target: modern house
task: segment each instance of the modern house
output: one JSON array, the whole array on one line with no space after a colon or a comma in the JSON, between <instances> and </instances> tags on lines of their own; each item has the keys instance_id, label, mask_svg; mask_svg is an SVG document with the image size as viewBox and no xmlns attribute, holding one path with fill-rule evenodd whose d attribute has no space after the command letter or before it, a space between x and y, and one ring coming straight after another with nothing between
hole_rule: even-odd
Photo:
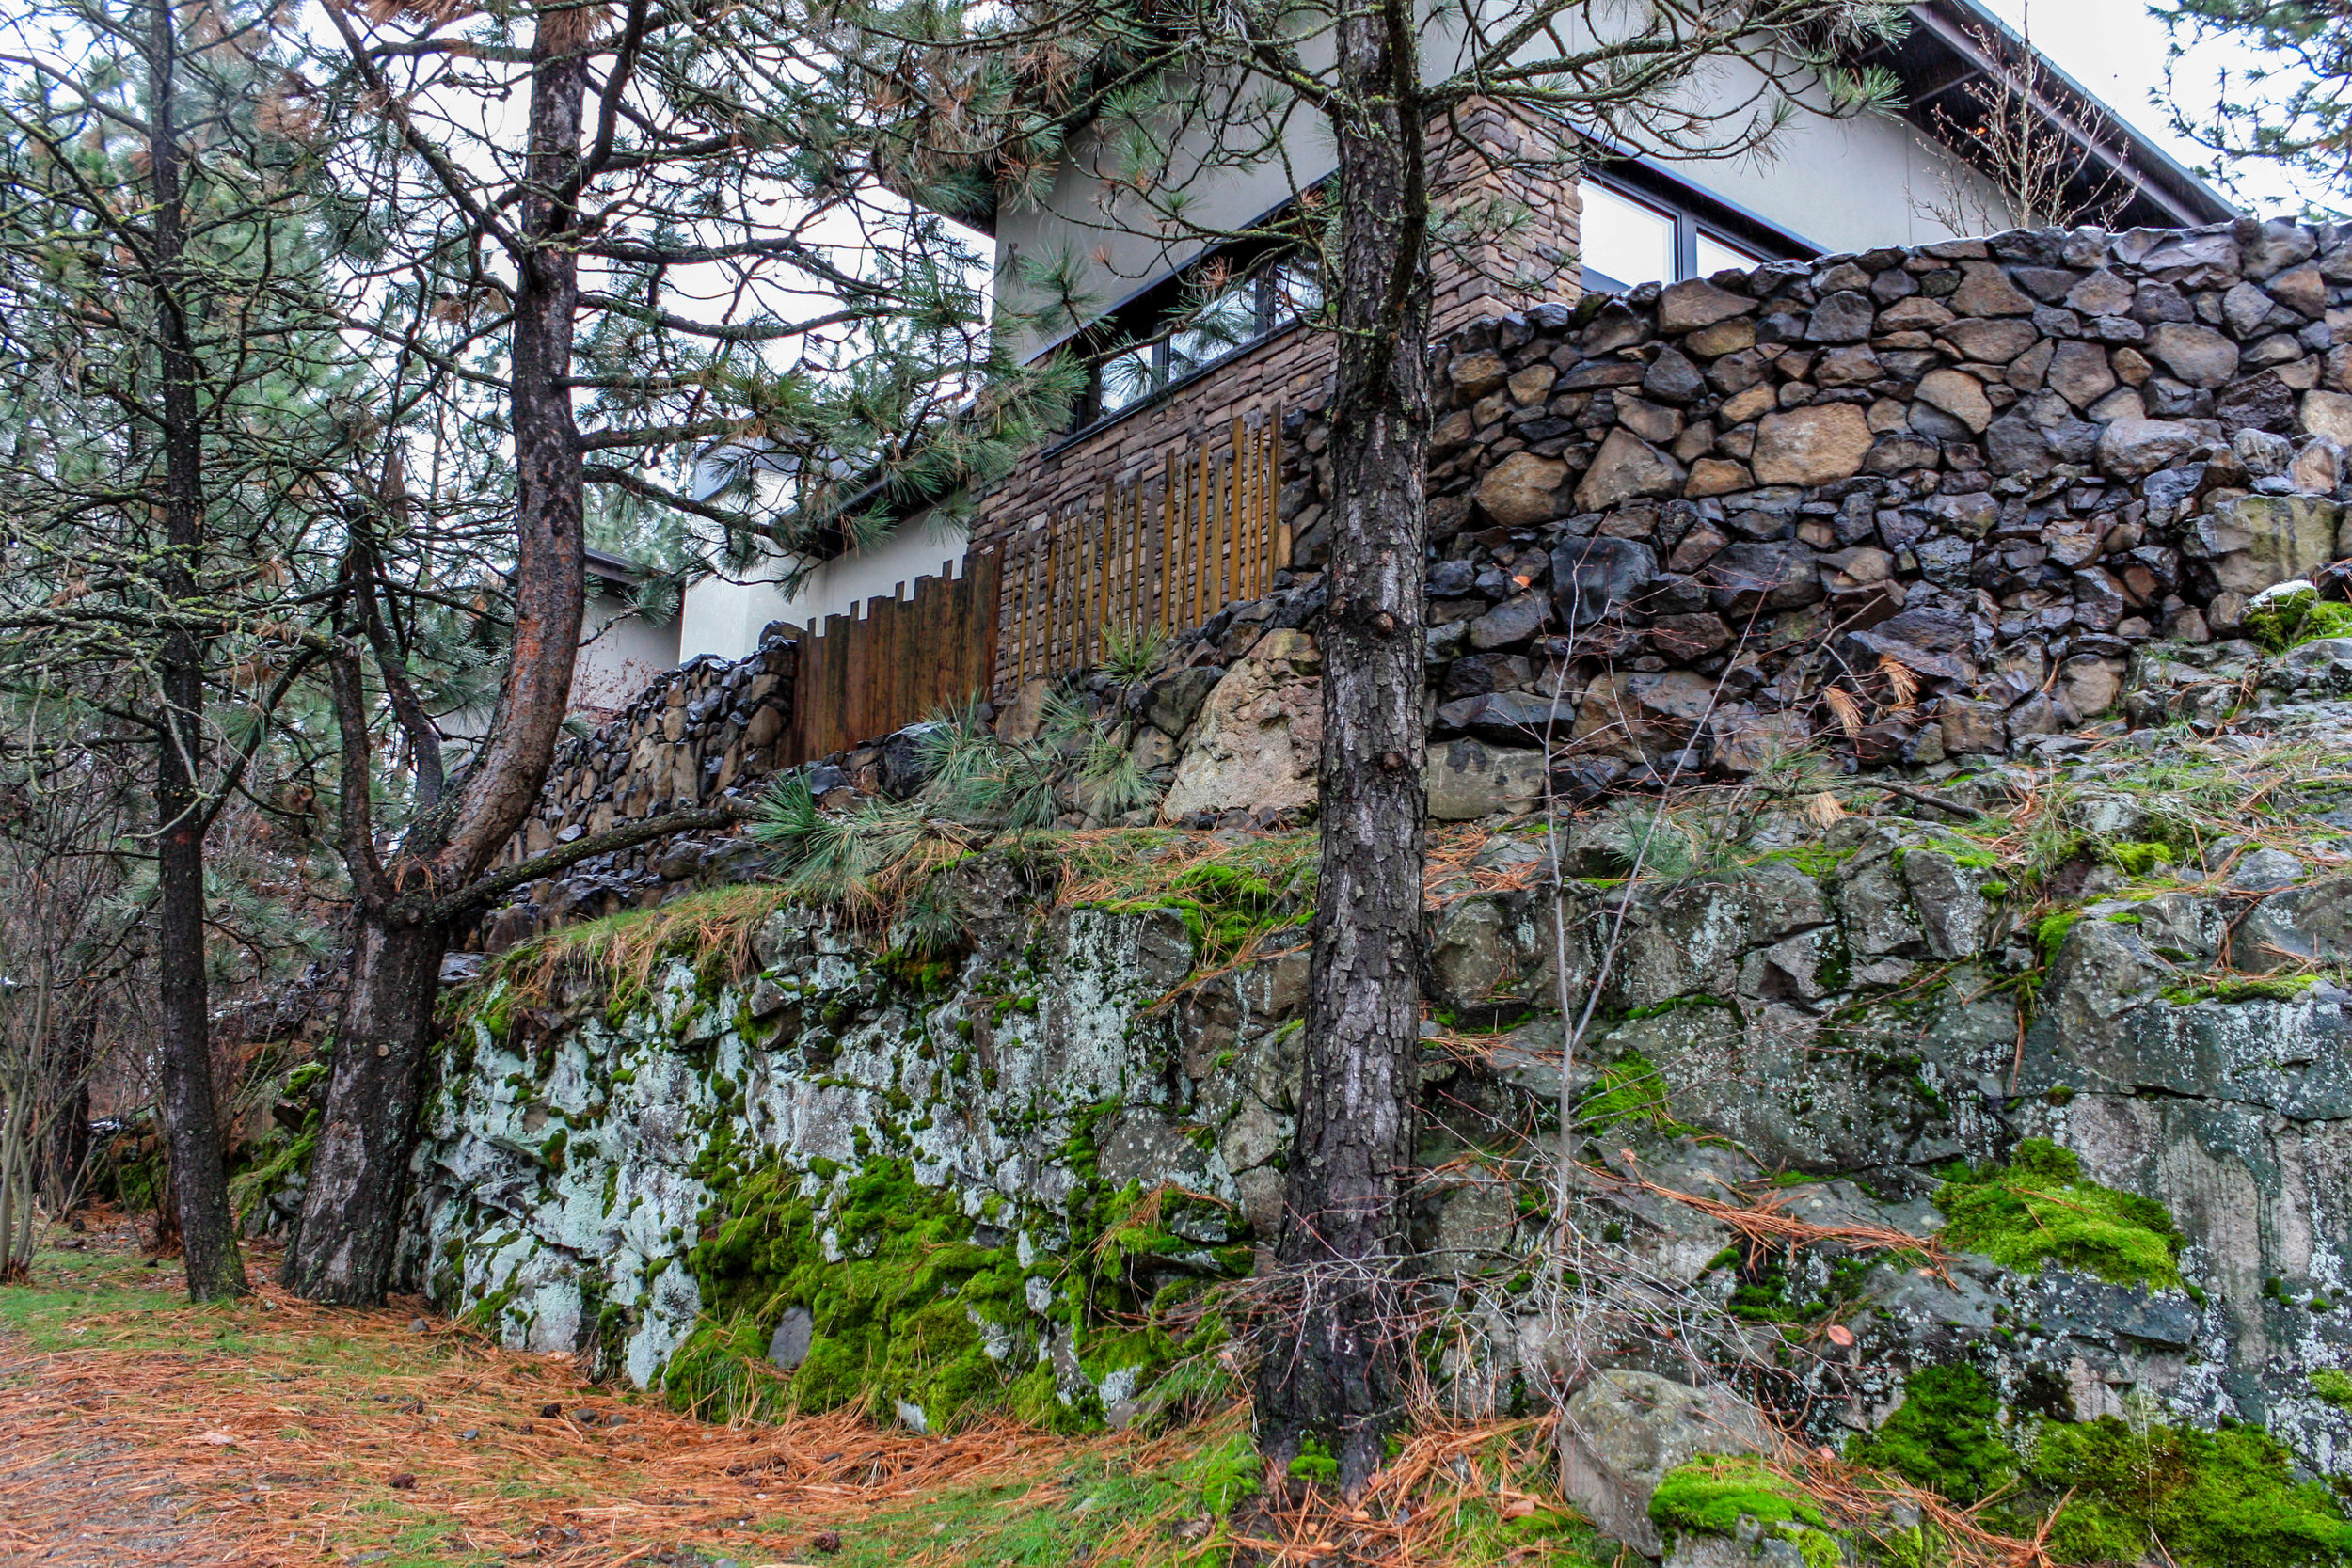
<instances>
[{"instance_id":1,"label":"modern house","mask_svg":"<svg viewBox=\"0 0 2352 1568\"><path fill-rule=\"evenodd\" d=\"M585 550L589 591L584 610L581 645L575 666L571 700L573 709L601 714L621 709L657 676L679 664L682 656L679 619L648 616L639 610L636 596L645 581L645 572L625 558L592 548Z\"/></svg>"},{"instance_id":2,"label":"modern house","mask_svg":"<svg viewBox=\"0 0 2352 1568\"><path fill-rule=\"evenodd\" d=\"M1254 471L1240 456L1283 413L1315 401L1330 369L1330 340L1299 328L1295 307L1312 285L1267 249L1145 238L1105 213L1109 148L1084 130L1073 135L1042 199L990 214L1002 296L1018 292L1023 259L1068 258L1100 305L1072 330L1028 344L1034 355L1071 347L1100 360L1073 428L1041 449L984 500L967 539L912 515L882 544L821 563L787 594L780 564L740 582L707 578L686 590L677 653L741 657L777 622L801 629L905 592L919 577L960 577L968 552L998 555L998 684L1054 657L1054 596L1067 624L1171 574L1185 528L1216 557L1172 593L1183 608L1211 610L1286 559L1291 541L1244 537L1281 470ZM1905 36L1852 62L1891 71L1903 90L1900 116L1799 117L1765 158L1675 162L1641 147L1587 148L1575 177L1506 191L1533 218L1482 266L1440 265L1432 330L1442 334L1483 316L1756 264L1956 238L1933 197L1960 193L1992 230L2008 227L2001 193L1973 162L1987 84L2007 85L2048 131L2080 150L2079 193L2109 229L2193 227L2236 216L2214 192L2030 49L1977 0L1919 0ZM1292 147L1288 169L1220 173L1194 191L1202 226L1255 229L1330 171L1327 148ZM1563 136L1485 106L1462 117L1468 135L1508 150L1534 135ZM1735 103L1760 83L1726 64L1701 90ZM1049 610L1043 643L1031 634L1041 595ZM1202 319L1201 295L1211 280L1227 280ZM1157 612L1181 624L1163 579Z\"/></svg>"}]
</instances>

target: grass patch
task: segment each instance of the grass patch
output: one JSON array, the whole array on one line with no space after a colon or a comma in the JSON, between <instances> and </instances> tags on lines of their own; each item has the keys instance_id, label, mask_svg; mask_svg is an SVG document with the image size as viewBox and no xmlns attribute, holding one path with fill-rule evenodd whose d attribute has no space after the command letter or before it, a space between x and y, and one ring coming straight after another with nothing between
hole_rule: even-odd
<instances>
[{"instance_id":1,"label":"grass patch","mask_svg":"<svg viewBox=\"0 0 2352 1568\"><path fill-rule=\"evenodd\" d=\"M753 967L752 938L761 924L792 897L787 888L762 884L734 884L697 892L651 909L620 911L519 942L487 965L481 979L458 994L460 1018L480 1020L500 1035L515 1007L546 1006L561 978L570 974L593 979L605 990L608 1009L614 1017L631 1010L650 995L656 972L667 959L682 957L715 985L741 979Z\"/></svg>"},{"instance_id":2,"label":"grass patch","mask_svg":"<svg viewBox=\"0 0 2352 1568\"><path fill-rule=\"evenodd\" d=\"M2030 1138L2021 1141L2013 1164L1953 1176L1937 1191L1933 1200L1948 1220L1940 1237L1949 1246L1981 1253L2007 1266L2028 1271L2052 1263L2122 1283L2174 1288L2183 1282L2176 1260L2184 1241L2164 1207L2155 1201L2084 1180L2076 1155L2048 1140Z\"/></svg>"}]
</instances>

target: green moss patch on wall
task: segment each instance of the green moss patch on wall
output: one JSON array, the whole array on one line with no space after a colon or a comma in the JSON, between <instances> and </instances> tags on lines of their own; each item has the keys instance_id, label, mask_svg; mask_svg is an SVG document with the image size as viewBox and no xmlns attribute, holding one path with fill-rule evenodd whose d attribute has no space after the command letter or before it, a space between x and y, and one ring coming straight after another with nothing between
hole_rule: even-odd
<instances>
[{"instance_id":1,"label":"green moss patch on wall","mask_svg":"<svg viewBox=\"0 0 2352 1568\"><path fill-rule=\"evenodd\" d=\"M1905 1401L1877 1432L1857 1435L1847 1444L1846 1457L1855 1463L1894 1471L1911 1481L1964 1505L1977 1502L2003 1488L2016 1473L2019 1458L2001 1429L1999 1394L1980 1371L1960 1364L1915 1370L1905 1383Z\"/></svg>"},{"instance_id":2,"label":"green moss patch on wall","mask_svg":"<svg viewBox=\"0 0 2352 1568\"><path fill-rule=\"evenodd\" d=\"M920 1408L930 1431L947 1430L983 1414L1007 1413L1037 1425L1070 1431L1102 1418L1100 1401L1072 1396L1037 1336L1066 1337L1071 1357L1093 1384L1120 1372L1136 1392L1165 1383L1155 1402L1226 1391L1214 1354L1222 1332L1215 1314L1192 1310L1211 1281L1248 1272L1249 1248L1206 1246L1168 1228L1186 1195L1085 1186L1073 1201L1067 1243L1049 1252L1023 1247L1011 1223L968 1218L954 1189L923 1184L904 1159L873 1158L852 1172L820 1159L803 1170L778 1159L734 1176L723 1149L695 1169L716 1194L687 1262L704 1294L704 1317L668 1362L662 1386L675 1407L707 1416L769 1417L852 1406L887 1418L899 1402ZM770 1340L784 1314L795 1307L810 1313L814 1334L804 1360L787 1371L768 1361ZM1051 1217L1030 1215L1033 1225L1059 1227Z\"/></svg>"},{"instance_id":3,"label":"green moss patch on wall","mask_svg":"<svg viewBox=\"0 0 2352 1568\"><path fill-rule=\"evenodd\" d=\"M1824 1513L1789 1480L1753 1457L1705 1455L1687 1461L1666 1474L1650 1499L1649 1515L1670 1536L1676 1532L1734 1536L1743 1518L1755 1521L1765 1533L1796 1544L1808 1568L1837 1568L1844 1556L1836 1537L1827 1532Z\"/></svg>"},{"instance_id":4,"label":"green moss patch on wall","mask_svg":"<svg viewBox=\"0 0 2352 1568\"><path fill-rule=\"evenodd\" d=\"M2152 1423L2127 1423L2111 1417L2083 1425L2044 1424L2038 1432L2026 1476L2037 1488L2066 1499L2047 1537L2055 1558L2067 1563L2178 1561L2189 1568L2321 1568L2352 1560L2352 1526L2324 1483L2294 1479L2287 1451L2257 1428L2234 1425L2211 1433Z\"/></svg>"},{"instance_id":5,"label":"green moss patch on wall","mask_svg":"<svg viewBox=\"0 0 2352 1568\"><path fill-rule=\"evenodd\" d=\"M2275 595L2249 609L2244 618L2243 634L2273 655L2282 654L2302 643L2324 639L2352 636L2352 604L2322 600L2314 590L2306 588Z\"/></svg>"},{"instance_id":6,"label":"green moss patch on wall","mask_svg":"<svg viewBox=\"0 0 2352 1568\"><path fill-rule=\"evenodd\" d=\"M2028 1271L2054 1264L2122 1283L2172 1288L2182 1283L2177 1259L2184 1241L2164 1206L2153 1200L2084 1180L2078 1158L2072 1151L2042 1138L2022 1140L2011 1164L1953 1174L1936 1193L1933 1200L1948 1220L1940 1237L1947 1246L1979 1252L2009 1267Z\"/></svg>"}]
</instances>

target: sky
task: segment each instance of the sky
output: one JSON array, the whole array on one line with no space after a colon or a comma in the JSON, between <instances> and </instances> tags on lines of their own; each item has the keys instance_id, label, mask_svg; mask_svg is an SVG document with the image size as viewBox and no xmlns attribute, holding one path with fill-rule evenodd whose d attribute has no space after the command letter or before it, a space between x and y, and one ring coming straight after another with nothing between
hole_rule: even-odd
<instances>
[{"instance_id":1,"label":"sky","mask_svg":"<svg viewBox=\"0 0 2352 1568\"><path fill-rule=\"evenodd\" d=\"M2149 15L2145 0L1980 0L2012 27L2029 32L2034 44L2046 56L2130 123L2189 167L2201 166L2210 156L2173 134L2165 108L2150 102L2152 93L2162 95L2166 86L2166 56L2171 35L2162 22ZM2199 84L2210 89L2216 67L2244 59L2242 52L2209 45L2186 62L2180 80L2185 87ZM2282 206L2288 206L2281 182L2248 178L2252 192L2277 194Z\"/></svg>"}]
</instances>

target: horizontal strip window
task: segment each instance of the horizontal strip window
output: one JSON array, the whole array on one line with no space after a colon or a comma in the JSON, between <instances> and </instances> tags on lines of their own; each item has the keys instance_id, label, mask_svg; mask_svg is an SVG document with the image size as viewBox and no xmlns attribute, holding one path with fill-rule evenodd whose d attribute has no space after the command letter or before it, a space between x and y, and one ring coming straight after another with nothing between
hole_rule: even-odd
<instances>
[{"instance_id":1,"label":"horizontal strip window","mask_svg":"<svg viewBox=\"0 0 2352 1568\"><path fill-rule=\"evenodd\" d=\"M1580 230L1583 284L1588 292L1619 293L1648 282L1671 283L1727 270L1750 268L1772 260L1815 255L1814 249L1746 214L1636 165L1613 166L1607 174L1588 174L1579 181L1582 210Z\"/></svg>"},{"instance_id":2,"label":"horizontal strip window","mask_svg":"<svg viewBox=\"0 0 2352 1568\"><path fill-rule=\"evenodd\" d=\"M1095 372L1089 422L1106 418L1155 397L1172 386L1235 355L1289 325L1320 305L1320 289L1312 273L1294 263L1279 263L1231 284L1198 307L1164 311L1157 322L1138 323L1138 337L1157 326L1160 333L1103 361Z\"/></svg>"}]
</instances>

